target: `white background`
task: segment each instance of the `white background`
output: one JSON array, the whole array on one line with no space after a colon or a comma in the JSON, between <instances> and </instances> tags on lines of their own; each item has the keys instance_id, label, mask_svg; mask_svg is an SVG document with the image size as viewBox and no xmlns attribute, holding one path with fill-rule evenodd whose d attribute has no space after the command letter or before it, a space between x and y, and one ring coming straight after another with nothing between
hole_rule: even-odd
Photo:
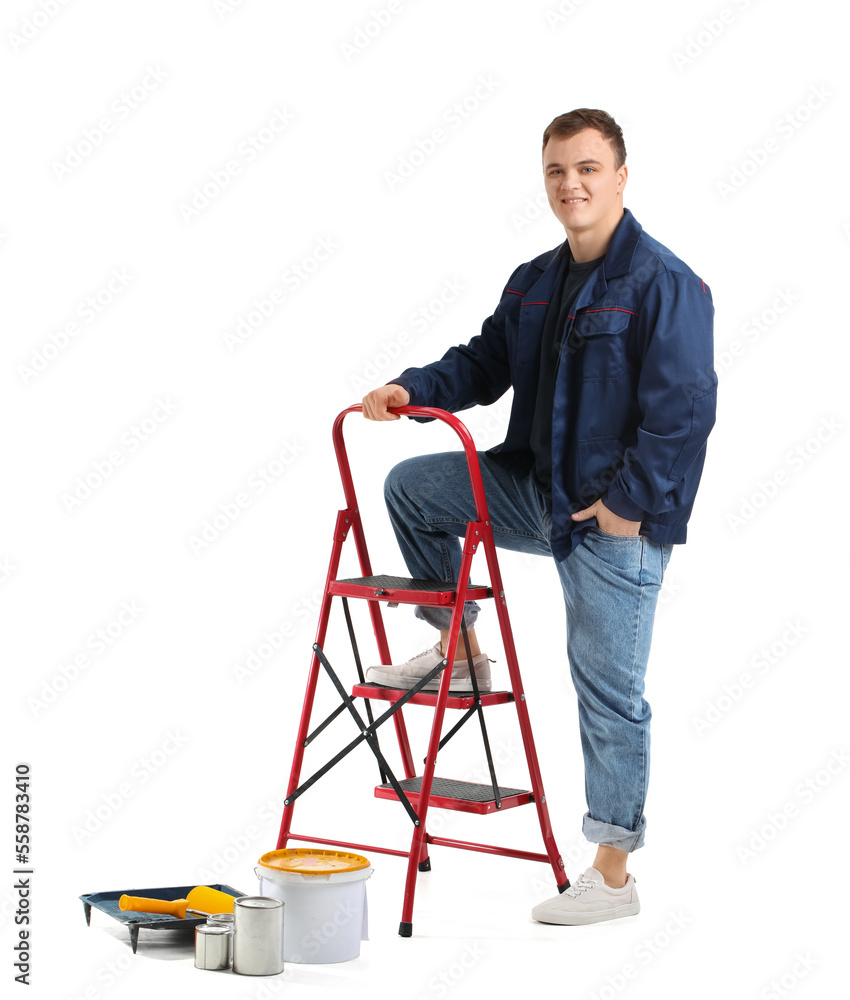
<instances>
[{"instance_id":1,"label":"white background","mask_svg":"<svg viewBox=\"0 0 850 1000\"><path fill-rule=\"evenodd\" d=\"M850 252L850 207L846 186L847 71L843 36L826 3L634 3L404 2L137 2L13 0L2 10L2 207L0 213L3 456L2 615L5 689L2 974L13 989L13 772L20 760L32 766L34 996L120 999L154 993L265 998L287 982L304 995L424 997L551 988L572 996L831 996L842 981L843 834L847 827L846 538L844 527L848 356L842 301ZM541 199L540 136L552 117L579 106L606 108L624 128L630 173L624 201L644 228L686 261L712 287L720 405L687 544L673 550L646 685L654 717L646 847L629 860L643 904L640 916L581 929L534 924L529 910L555 890L546 866L438 848L417 892L413 939L398 938L404 862L375 854L369 889L371 936L357 961L334 967L288 966L280 982L196 972L189 947L145 931L133 959L122 928L97 912L86 929L80 893L219 880L253 893L255 859L274 847L341 486L329 438L334 415L405 367L427 363L479 331L515 266L562 242L565 233ZM573 880L596 854L579 833L585 803L576 706L565 657L563 608L553 565L508 554L501 561L555 833ZM362 746L300 802L295 830L405 848L411 827L401 809L371 797L378 771ZM435 424L369 424L349 416L346 428L375 571L404 573L381 502L381 481L397 459L456 446L450 430ZM446 835L540 850L533 810L514 810L496 818L441 814ZM501 784L526 784L511 708L490 712ZM429 630L402 609L386 612L392 652L405 657L432 642ZM510 400L462 415L482 449L502 441ZM440 773L463 778L482 765L471 733L446 751ZM235 347L226 337L278 287L286 298ZM279 651L240 679L235 670L276 630L287 633ZM343 718L307 758L316 767L354 734ZM446 137L398 184L388 180L438 127ZM353 675L336 612L327 649L332 662ZM499 681L504 662L493 617L479 628ZM375 657L364 611L355 608L365 661ZM428 710L407 709L410 732L422 742ZM224 530L203 546L191 543L217 515ZM223 187L212 179L232 160L240 168ZM234 520L221 515L241 492L248 500ZM270 137L250 160L245 140ZM206 184L207 205L185 212ZM97 630L114 633L98 654ZM463 287L446 305L447 281ZM412 325L422 307L434 321Z\"/></svg>"}]
</instances>

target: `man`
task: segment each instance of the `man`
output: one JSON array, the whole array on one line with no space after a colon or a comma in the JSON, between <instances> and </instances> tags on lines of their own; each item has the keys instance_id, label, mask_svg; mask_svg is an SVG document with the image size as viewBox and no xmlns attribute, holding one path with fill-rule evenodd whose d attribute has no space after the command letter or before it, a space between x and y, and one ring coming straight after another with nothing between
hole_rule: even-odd
<instances>
[{"instance_id":1,"label":"man","mask_svg":"<svg viewBox=\"0 0 850 1000\"><path fill-rule=\"evenodd\" d=\"M704 461L707 437L714 423L717 379L713 369L713 306L709 286L667 248L649 236L622 203L628 172L621 128L605 111L579 108L554 119L543 135L543 169L549 204L566 231L566 242L513 271L497 308L469 344L451 348L439 362L406 371L362 400L364 416L374 420L399 419L387 409L410 404L457 411L494 402L512 385L514 396L506 441L479 456L496 545L555 557L567 610L567 653L577 697L588 809L583 818L583 836L599 845L594 863L566 892L533 908L533 919L548 923L583 924L639 912L634 876L626 871L628 854L643 846L646 821L643 811L648 786L651 710L642 695L657 597L673 545L683 543ZM459 539L475 514L464 456L453 452L410 459L397 465L387 478L386 497L392 523L412 577L456 580L461 557ZM450 609L419 607L416 615L441 630L441 642L405 663L370 668L371 681L408 688L438 663L445 651ZM481 651L473 628L479 608L470 602L464 611L479 688L490 690L489 659ZM455 659L451 689L469 689L468 661Z\"/></svg>"}]
</instances>

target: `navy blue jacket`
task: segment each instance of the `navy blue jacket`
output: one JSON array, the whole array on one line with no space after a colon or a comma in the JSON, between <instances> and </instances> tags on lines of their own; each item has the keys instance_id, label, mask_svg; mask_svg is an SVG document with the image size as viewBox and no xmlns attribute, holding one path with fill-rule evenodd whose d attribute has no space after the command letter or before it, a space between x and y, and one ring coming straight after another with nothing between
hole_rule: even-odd
<instances>
[{"instance_id":1,"label":"navy blue jacket","mask_svg":"<svg viewBox=\"0 0 850 1000\"><path fill-rule=\"evenodd\" d=\"M717 377L713 368L713 304L710 289L683 261L646 233L626 208L602 261L581 288L568 319L556 372L552 436L552 551L557 560L567 558L596 519L573 523L569 515L601 498L605 506L623 518L641 522L641 533L659 542L683 544L704 462L707 438L715 420ZM529 445L537 388L545 316L567 242L518 267L511 275L496 309L468 344L450 348L441 360L421 368L409 368L392 381L408 390L412 405L433 406L453 412L494 402L512 386L514 394L506 441L486 452L525 475L534 460Z\"/></svg>"}]
</instances>

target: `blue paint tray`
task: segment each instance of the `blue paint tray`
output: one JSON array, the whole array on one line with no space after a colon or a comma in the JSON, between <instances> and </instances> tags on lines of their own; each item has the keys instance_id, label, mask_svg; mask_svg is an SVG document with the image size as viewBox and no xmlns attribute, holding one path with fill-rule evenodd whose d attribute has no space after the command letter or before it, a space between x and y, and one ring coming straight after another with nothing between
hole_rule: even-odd
<instances>
[{"instance_id":1,"label":"blue paint tray","mask_svg":"<svg viewBox=\"0 0 850 1000\"><path fill-rule=\"evenodd\" d=\"M118 900L122 894L167 900L183 899L198 883L181 886L130 889L84 894L79 897L83 902L87 924L90 925L92 906L127 926L133 953L137 950L139 931L141 927L148 929L190 930L200 923L204 922L205 918L197 917L178 918L165 914L120 910ZM246 894L225 884L214 884L209 887L234 896L241 896Z\"/></svg>"}]
</instances>

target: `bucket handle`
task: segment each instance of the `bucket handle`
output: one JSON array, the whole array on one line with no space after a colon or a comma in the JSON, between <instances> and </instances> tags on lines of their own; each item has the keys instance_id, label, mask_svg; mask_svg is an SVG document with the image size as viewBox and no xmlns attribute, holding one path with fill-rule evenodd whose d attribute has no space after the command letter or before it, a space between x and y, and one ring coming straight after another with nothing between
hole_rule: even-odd
<instances>
[{"instance_id":1,"label":"bucket handle","mask_svg":"<svg viewBox=\"0 0 850 1000\"><path fill-rule=\"evenodd\" d=\"M262 879L267 877L260 872L259 868L256 865L253 870L257 879L261 881ZM368 871L363 880L364 881L368 880L375 870L369 867ZM325 878L329 879L331 872L324 876L306 876L304 877L318 879Z\"/></svg>"}]
</instances>

